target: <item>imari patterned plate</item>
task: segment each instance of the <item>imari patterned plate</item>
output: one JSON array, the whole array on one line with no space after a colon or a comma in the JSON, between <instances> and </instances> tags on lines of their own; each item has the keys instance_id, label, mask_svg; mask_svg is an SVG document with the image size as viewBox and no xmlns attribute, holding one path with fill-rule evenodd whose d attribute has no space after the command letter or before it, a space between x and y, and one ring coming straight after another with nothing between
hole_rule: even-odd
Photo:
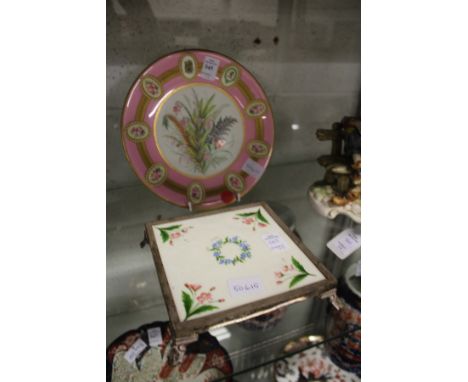
<instances>
[{"instance_id":1,"label":"imari patterned plate","mask_svg":"<svg viewBox=\"0 0 468 382\"><path fill-rule=\"evenodd\" d=\"M332 362L325 351L320 348L313 347L298 354L275 363L275 378L277 382L319 381L342 382L360 382L360 378L354 374L341 369Z\"/></svg>"},{"instance_id":2,"label":"imari patterned plate","mask_svg":"<svg viewBox=\"0 0 468 382\"><path fill-rule=\"evenodd\" d=\"M210 209L230 204L248 192L257 182L267 166L271 156L274 137L274 124L270 105L264 92L253 76L237 62L218 53L199 50L188 50L173 53L158 60L145 69L131 87L124 106L121 127L122 141L127 158L136 174L151 191L167 201L180 206L196 209Z\"/></svg>"},{"instance_id":3,"label":"imari patterned plate","mask_svg":"<svg viewBox=\"0 0 468 382\"><path fill-rule=\"evenodd\" d=\"M154 322L123 334L109 345L106 352L107 376L107 382L148 382L159 381L174 382L182 380L197 382L207 382L226 377L233 372L232 364L229 356L225 349L220 345L216 338L207 333L201 334L198 341L185 347L183 352L174 352L174 345L168 322ZM151 336L150 332L159 334L156 336ZM152 338L158 340L156 344ZM228 376L227 381L232 380Z\"/></svg>"}]
</instances>

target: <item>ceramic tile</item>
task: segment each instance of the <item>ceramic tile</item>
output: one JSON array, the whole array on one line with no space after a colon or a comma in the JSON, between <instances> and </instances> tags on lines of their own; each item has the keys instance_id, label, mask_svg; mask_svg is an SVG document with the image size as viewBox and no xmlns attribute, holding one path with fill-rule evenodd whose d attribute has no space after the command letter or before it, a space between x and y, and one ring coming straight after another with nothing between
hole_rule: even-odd
<instances>
[{"instance_id":1,"label":"ceramic tile","mask_svg":"<svg viewBox=\"0 0 468 382\"><path fill-rule=\"evenodd\" d=\"M167 222L153 225L152 232L164 270L180 321L189 320L220 313L233 308L244 306L269 297L279 296L297 288L314 285L326 278L308 257L283 230L266 209L261 205L255 204L241 209L220 211L213 215L189 218L175 222ZM191 301L188 309L187 300Z\"/></svg>"}]
</instances>

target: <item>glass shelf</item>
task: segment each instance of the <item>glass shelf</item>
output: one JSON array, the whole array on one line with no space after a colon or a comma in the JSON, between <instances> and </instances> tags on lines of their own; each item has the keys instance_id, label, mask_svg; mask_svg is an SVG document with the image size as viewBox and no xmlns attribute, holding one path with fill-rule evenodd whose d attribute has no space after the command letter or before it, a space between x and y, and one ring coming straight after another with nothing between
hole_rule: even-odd
<instances>
[{"instance_id":1,"label":"glass shelf","mask_svg":"<svg viewBox=\"0 0 468 382\"><path fill-rule=\"evenodd\" d=\"M234 373L219 380L228 380L231 376L237 381L263 380L268 381L274 380L274 363L280 360L294 356L314 347L326 348L329 343L360 330L358 326L340 333L336 336L329 335L327 328L331 320L330 307L328 302L314 299L291 305L285 315L276 327L262 331L247 330L240 325L224 328L219 332L209 332L216 335L222 345L228 352L233 365ZM289 350L293 342L305 337L315 340L299 347L294 350Z\"/></svg>"},{"instance_id":2,"label":"glass shelf","mask_svg":"<svg viewBox=\"0 0 468 382\"><path fill-rule=\"evenodd\" d=\"M167 321L168 317L153 262L151 252L147 245L142 250L139 245L143 237L144 224L160 216L164 218L186 215L188 211L168 204L156 198L142 185L107 191L107 344L126 331L137 328L141 325L157 321ZM324 344L333 339L327 333L327 326L330 322L332 309L327 300L310 299L288 306L283 316L274 327L263 330L248 329L244 323L229 326L209 331L228 352L234 369L233 379L237 381L264 380L274 380L274 362L291 355L284 352L285 345L304 336L322 336ZM356 225L348 217L339 216L332 221L317 214L309 203L306 193L309 186L323 175L323 169L313 161L296 164L269 167L257 187L240 202L269 201L279 203L289 211L288 219L306 245L338 279L346 268L360 256L359 251L344 261L340 260L327 249L326 242L344 229ZM338 337L348 335L344 330ZM320 345L309 344L308 348Z\"/></svg>"}]
</instances>

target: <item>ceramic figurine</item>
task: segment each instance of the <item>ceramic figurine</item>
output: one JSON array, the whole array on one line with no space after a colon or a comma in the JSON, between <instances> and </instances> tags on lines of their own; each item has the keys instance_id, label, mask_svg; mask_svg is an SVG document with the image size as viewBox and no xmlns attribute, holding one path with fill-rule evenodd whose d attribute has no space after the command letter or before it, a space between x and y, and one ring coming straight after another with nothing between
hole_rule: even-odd
<instances>
[{"instance_id":1,"label":"ceramic figurine","mask_svg":"<svg viewBox=\"0 0 468 382\"><path fill-rule=\"evenodd\" d=\"M360 120L353 117L346 117L339 123L335 123L331 130L319 129L316 134L318 139L321 141L331 140L332 144L331 154L319 157L318 161L326 170L323 180L315 182L309 190L309 197L313 205L320 214L326 217L333 219L339 214L345 214L360 224L361 206L361 189Z\"/></svg>"}]
</instances>

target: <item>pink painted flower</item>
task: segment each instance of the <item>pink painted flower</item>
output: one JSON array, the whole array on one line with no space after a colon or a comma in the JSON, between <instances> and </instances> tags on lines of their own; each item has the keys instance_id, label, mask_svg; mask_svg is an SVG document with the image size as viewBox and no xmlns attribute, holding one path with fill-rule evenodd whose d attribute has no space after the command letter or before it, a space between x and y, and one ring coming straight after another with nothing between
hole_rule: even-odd
<instances>
[{"instance_id":1,"label":"pink painted flower","mask_svg":"<svg viewBox=\"0 0 468 382\"><path fill-rule=\"evenodd\" d=\"M235 187L239 187L240 186L240 182L237 178L233 177L231 177L230 180L231 184Z\"/></svg>"},{"instance_id":2,"label":"pink painted flower","mask_svg":"<svg viewBox=\"0 0 468 382\"><path fill-rule=\"evenodd\" d=\"M286 265L284 265L282 269L283 269L284 272L287 272L289 269L290 268Z\"/></svg>"},{"instance_id":3,"label":"pink painted flower","mask_svg":"<svg viewBox=\"0 0 468 382\"><path fill-rule=\"evenodd\" d=\"M175 233L171 233L171 238L175 239L181 236L181 233L179 232L173 232Z\"/></svg>"},{"instance_id":4,"label":"pink painted flower","mask_svg":"<svg viewBox=\"0 0 468 382\"><path fill-rule=\"evenodd\" d=\"M195 292L196 291L200 289L201 287L202 286L198 284L194 284L186 283L183 285L189 289Z\"/></svg>"},{"instance_id":5,"label":"pink painted flower","mask_svg":"<svg viewBox=\"0 0 468 382\"><path fill-rule=\"evenodd\" d=\"M252 109L254 114L260 113L263 112L264 108L265 107L261 104L260 104L253 106L253 108Z\"/></svg>"},{"instance_id":6,"label":"pink painted flower","mask_svg":"<svg viewBox=\"0 0 468 382\"><path fill-rule=\"evenodd\" d=\"M212 296L211 293L202 292L196 299L201 304L203 304L208 301L212 300Z\"/></svg>"},{"instance_id":7,"label":"pink painted flower","mask_svg":"<svg viewBox=\"0 0 468 382\"><path fill-rule=\"evenodd\" d=\"M178 101L177 101L174 106L173 108L173 112L177 113L176 114L180 112L182 108L182 104Z\"/></svg>"},{"instance_id":8,"label":"pink painted flower","mask_svg":"<svg viewBox=\"0 0 468 382\"><path fill-rule=\"evenodd\" d=\"M263 223L259 223L259 226L262 227L266 227L267 225Z\"/></svg>"},{"instance_id":9,"label":"pink painted flower","mask_svg":"<svg viewBox=\"0 0 468 382\"><path fill-rule=\"evenodd\" d=\"M225 140L223 139L218 139L215 141L215 145L216 149L218 149L222 148L225 144Z\"/></svg>"},{"instance_id":10,"label":"pink painted flower","mask_svg":"<svg viewBox=\"0 0 468 382\"><path fill-rule=\"evenodd\" d=\"M136 136L142 136L143 134L143 129L139 127L133 127L131 130L132 134Z\"/></svg>"},{"instance_id":11,"label":"pink painted flower","mask_svg":"<svg viewBox=\"0 0 468 382\"><path fill-rule=\"evenodd\" d=\"M154 95L157 93L157 89L158 90L156 85L152 83L147 83L146 86L147 91L151 94Z\"/></svg>"},{"instance_id":12,"label":"pink painted flower","mask_svg":"<svg viewBox=\"0 0 468 382\"><path fill-rule=\"evenodd\" d=\"M276 284L278 284L278 285L282 283L284 281L278 280L277 279Z\"/></svg>"},{"instance_id":13,"label":"pink painted flower","mask_svg":"<svg viewBox=\"0 0 468 382\"><path fill-rule=\"evenodd\" d=\"M226 299L222 298L217 301L220 303L221 303L225 301L225 300Z\"/></svg>"},{"instance_id":14,"label":"pink painted flower","mask_svg":"<svg viewBox=\"0 0 468 382\"><path fill-rule=\"evenodd\" d=\"M279 278L283 277L283 273L281 272L275 272L275 276L278 278Z\"/></svg>"}]
</instances>

